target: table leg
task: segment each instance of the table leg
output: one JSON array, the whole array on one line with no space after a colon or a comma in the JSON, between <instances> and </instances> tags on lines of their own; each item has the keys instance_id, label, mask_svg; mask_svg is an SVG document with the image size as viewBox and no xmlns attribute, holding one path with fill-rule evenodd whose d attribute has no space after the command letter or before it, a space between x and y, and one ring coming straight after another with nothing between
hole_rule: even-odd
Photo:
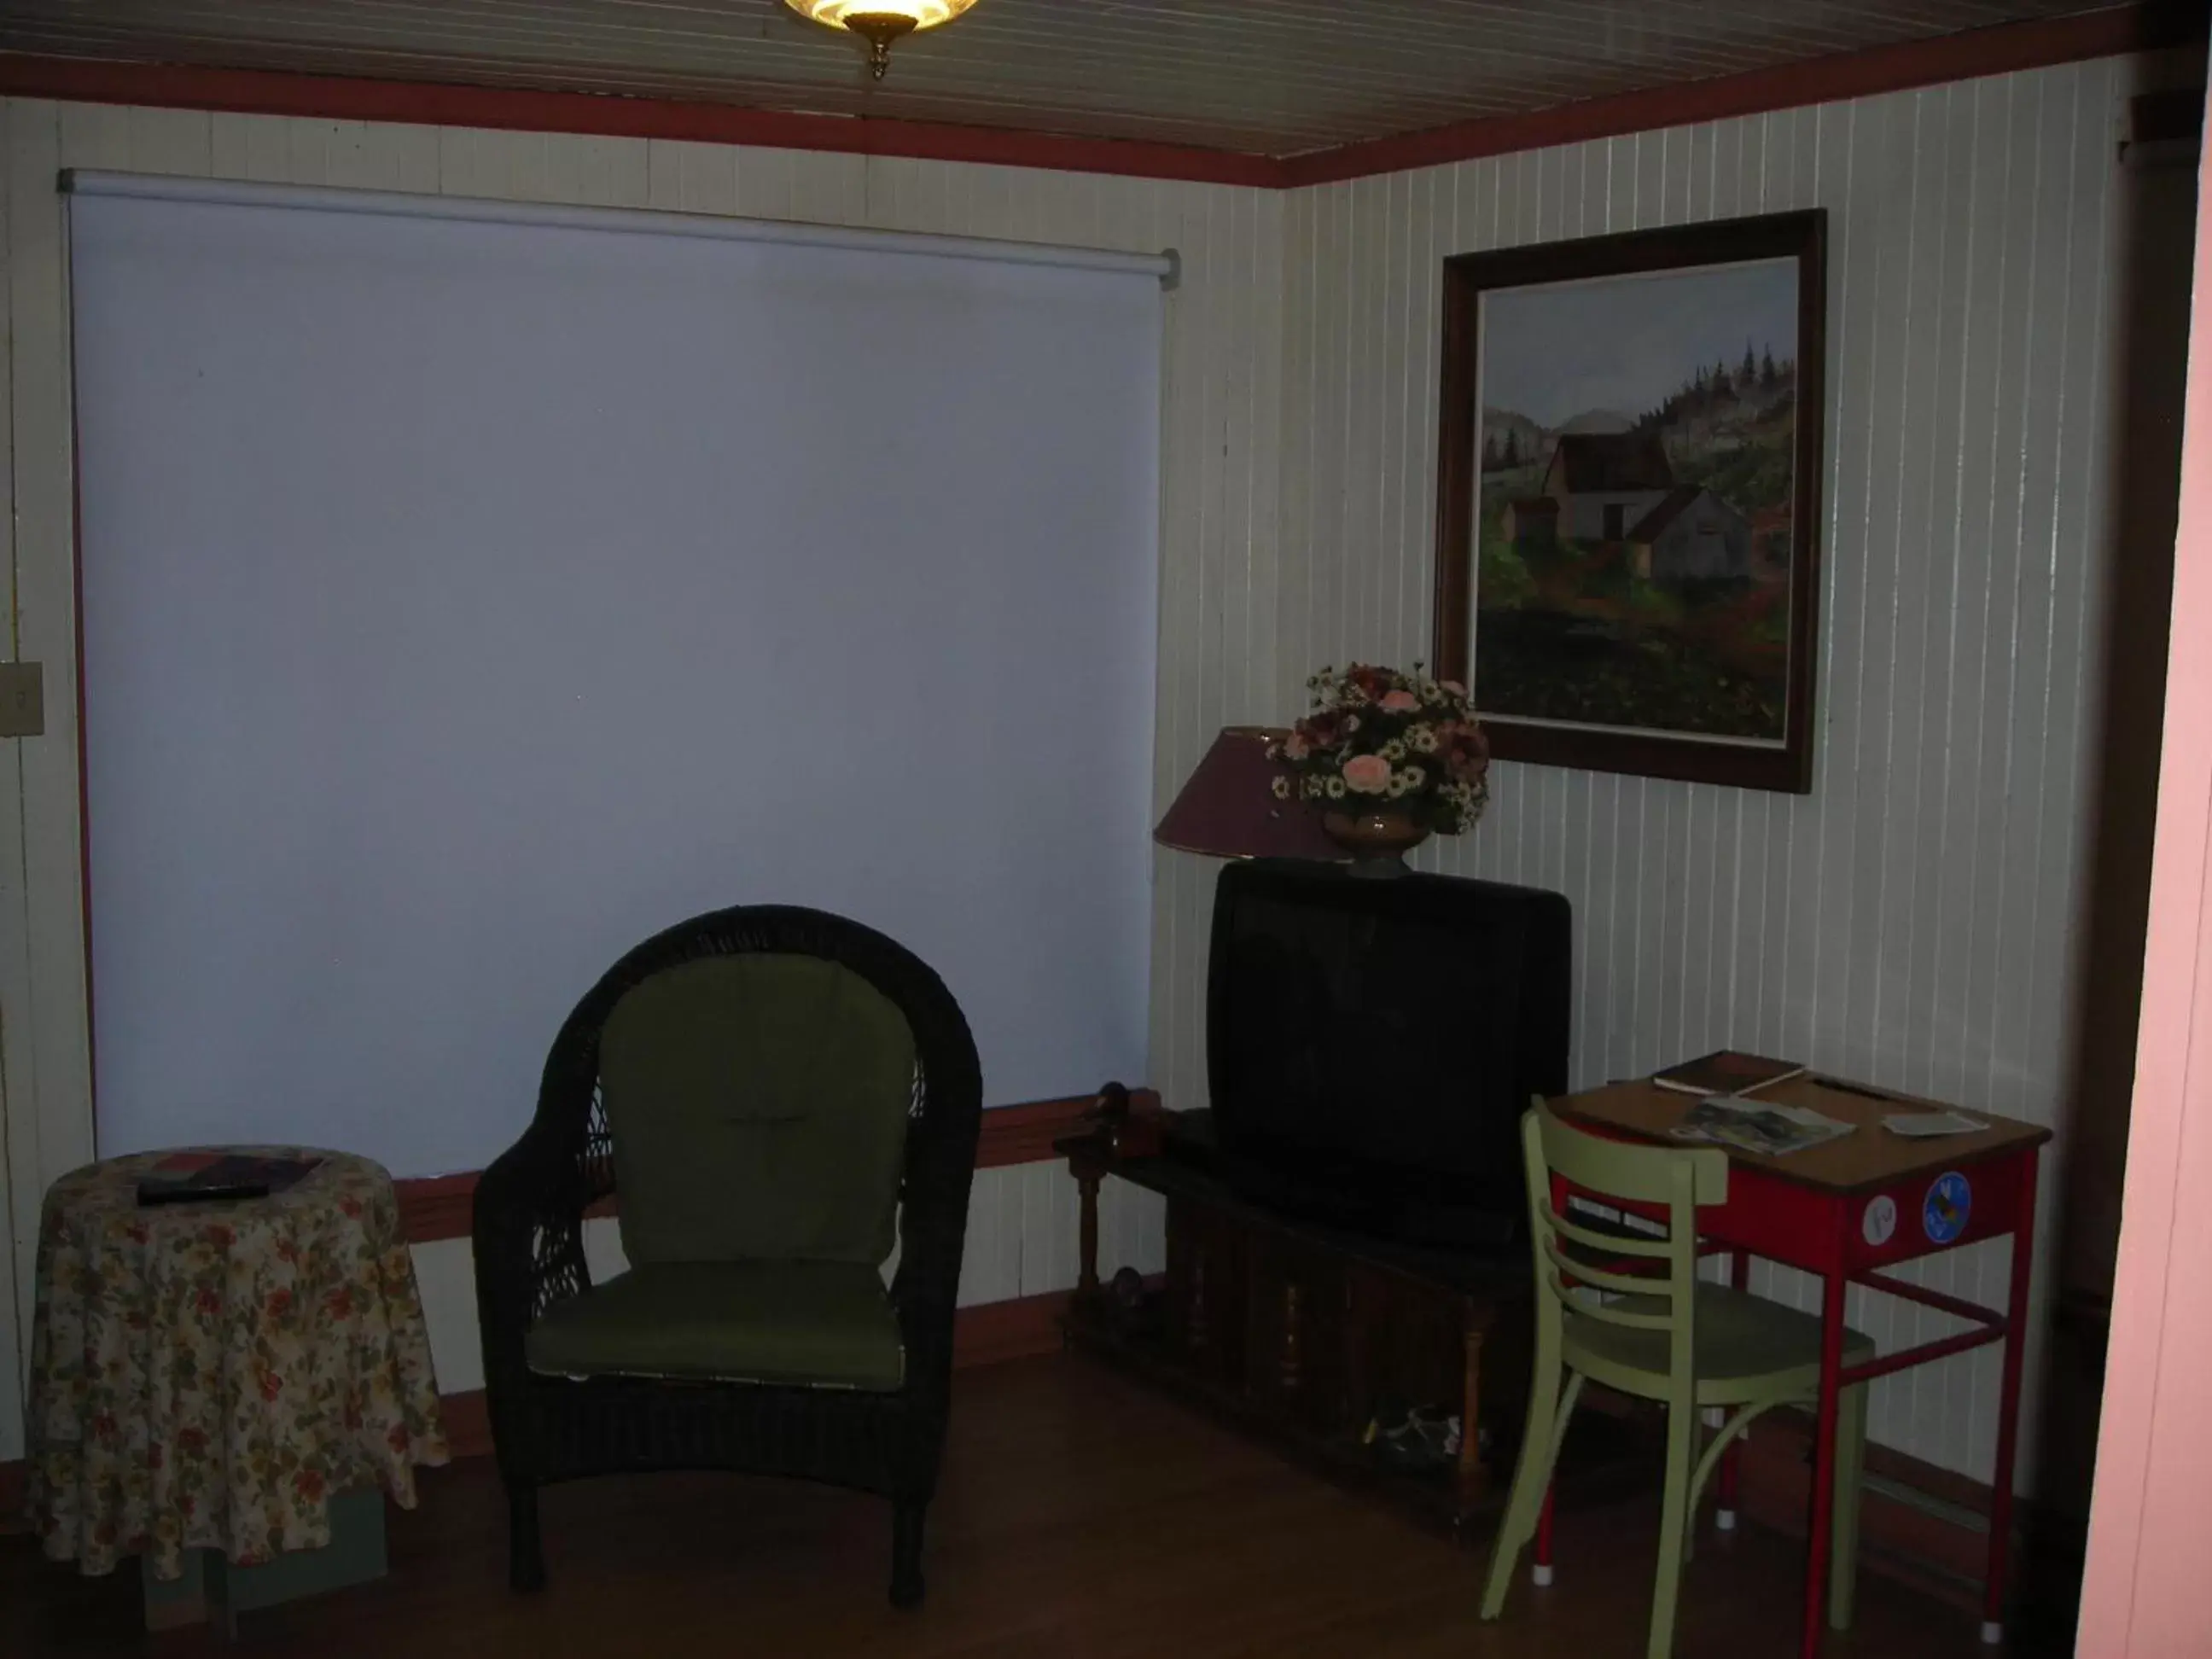
<instances>
[{"instance_id":1,"label":"table leg","mask_svg":"<svg viewBox=\"0 0 2212 1659\"><path fill-rule=\"evenodd\" d=\"M1078 1295L1085 1299L1097 1298L1101 1288L1098 1269L1098 1197L1101 1177L1095 1172L1084 1168L1076 1170L1079 1195L1079 1245Z\"/></svg>"},{"instance_id":2,"label":"table leg","mask_svg":"<svg viewBox=\"0 0 2212 1659\"><path fill-rule=\"evenodd\" d=\"M1801 1651L1804 1659L1815 1659L1822 1643L1828 1556L1832 1543L1833 1494L1837 1474L1836 1442L1838 1413L1846 1280L1841 1268L1832 1269L1823 1276L1822 1331L1820 1382L1811 1513L1808 1518L1807 1565Z\"/></svg>"},{"instance_id":3,"label":"table leg","mask_svg":"<svg viewBox=\"0 0 2212 1659\"><path fill-rule=\"evenodd\" d=\"M1457 1473L1462 1498L1483 1486L1485 1476L1480 1457L1480 1432L1481 1357L1487 1324L1468 1310L1463 1310L1463 1362L1461 1423L1462 1435L1457 1461Z\"/></svg>"},{"instance_id":4,"label":"table leg","mask_svg":"<svg viewBox=\"0 0 2212 1659\"><path fill-rule=\"evenodd\" d=\"M1210 1348L1211 1316L1206 1299L1206 1255L1201 1224L1194 1218L1188 1264L1188 1283L1184 1333L1186 1346L1194 1357L1206 1357Z\"/></svg>"},{"instance_id":5,"label":"table leg","mask_svg":"<svg viewBox=\"0 0 2212 1659\"><path fill-rule=\"evenodd\" d=\"M2008 1303L2008 1324L2004 1339L1996 1451L1990 1511L1990 1549L1985 1579L1983 1642L1995 1644L2002 1640L2017 1444L2018 1409L2029 1307L2039 1157L2038 1148L2030 1146L2018 1160L2020 1187L2017 1226L2014 1234Z\"/></svg>"},{"instance_id":6,"label":"table leg","mask_svg":"<svg viewBox=\"0 0 2212 1659\"><path fill-rule=\"evenodd\" d=\"M1744 1437L1740 1435L1723 1453L1718 1474L1718 1490L1715 1524L1719 1530L1730 1531L1735 1528L1739 1504L1740 1468ZM1749 1253L1737 1249L1730 1253L1729 1284L1739 1292L1747 1287Z\"/></svg>"}]
</instances>

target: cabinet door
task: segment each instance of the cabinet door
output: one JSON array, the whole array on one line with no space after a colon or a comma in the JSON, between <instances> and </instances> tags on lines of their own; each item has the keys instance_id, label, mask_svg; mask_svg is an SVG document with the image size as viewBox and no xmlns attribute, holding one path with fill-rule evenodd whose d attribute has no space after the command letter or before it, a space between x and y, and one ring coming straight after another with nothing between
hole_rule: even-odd
<instances>
[{"instance_id":1,"label":"cabinet door","mask_svg":"<svg viewBox=\"0 0 2212 1659\"><path fill-rule=\"evenodd\" d=\"M1194 1373L1205 1381L1241 1393L1245 1372L1246 1245L1242 1230L1207 1207L1186 1200L1170 1199L1168 1212L1166 1308L1168 1322L1166 1339L1170 1351L1180 1352Z\"/></svg>"},{"instance_id":2,"label":"cabinet door","mask_svg":"<svg viewBox=\"0 0 2212 1659\"><path fill-rule=\"evenodd\" d=\"M1320 1433L1357 1432L1349 1419L1347 1264L1334 1254L1280 1235L1260 1234L1247 1238L1244 1388L1249 1396L1271 1412Z\"/></svg>"}]
</instances>

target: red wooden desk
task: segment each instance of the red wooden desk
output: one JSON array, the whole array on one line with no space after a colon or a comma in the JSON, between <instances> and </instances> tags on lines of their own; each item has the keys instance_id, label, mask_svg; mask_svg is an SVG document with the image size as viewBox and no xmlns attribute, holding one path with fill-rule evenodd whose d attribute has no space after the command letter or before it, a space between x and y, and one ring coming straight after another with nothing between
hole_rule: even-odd
<instances>
[{"instance_id":1,"label":"red wooden desk","mask_svg":"<svg viewBox=\"0 0 2212 1659\"><path fill-rule=\"evenodd\" d=\"M2024 1332L2027 1312L2039 1148L2051 1132L2025 1122L1974 1112L1989 1127L1975 1134L1915 1141L1881 1129L1883 1118L1940 1104L1905 1097L1850 1092L1803 1077L1758 1091L1758 1098L1809 1107L1856 1126L1854 1133L1780 1159L1731 1150L1728 1201L1699 1212L1700 1235L1733 1254L1735 1282L1741 1287L1750 1254L1819 1275L1823 1283L1821 1373L1802 1652L1811 1659L1821 1642L1839 1389L2002 1340L2004 1347L1983 1639L2000 1640ZM1846 1285L1865 1285L1972 1322L1976 1328L1846 1368L1840 1363ZM2002 1311L1906 1283L1881 1271L1895 1264L2009 1234L2013 1242L2008 1306ZM1696 1098L1640 1081L1610 1085L1553 1102L1559 1115L1597 1133L1665 1142Z\"/></svg>"}]
</instances>

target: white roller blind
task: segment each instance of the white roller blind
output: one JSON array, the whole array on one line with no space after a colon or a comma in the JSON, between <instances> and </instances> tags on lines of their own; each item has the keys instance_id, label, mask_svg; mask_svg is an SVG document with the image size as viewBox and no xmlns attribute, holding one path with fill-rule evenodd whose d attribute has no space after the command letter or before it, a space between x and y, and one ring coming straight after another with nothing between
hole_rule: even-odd
<instances>
[{"instance_id":1,"label":"white roller blind","mask_svg":"<svg viewBox=\"0 0 2212 1659\"><path fill-rule=\"evenodd\" d=\"M904 941L945 975L977 1033L990 1103L1068 1094L1145 1074L1161 294L1146 275L565 226L356 215L306 207L76 196L70 210L81 477L87 781L99 1132L102 1153L207 1140L307 1141L364 1151L404 1176L479 1166L520 1133L550 1037L578 996L631 943L693 912L738 902L808 903L854 916Z\"/></svg>"}]
</instances>

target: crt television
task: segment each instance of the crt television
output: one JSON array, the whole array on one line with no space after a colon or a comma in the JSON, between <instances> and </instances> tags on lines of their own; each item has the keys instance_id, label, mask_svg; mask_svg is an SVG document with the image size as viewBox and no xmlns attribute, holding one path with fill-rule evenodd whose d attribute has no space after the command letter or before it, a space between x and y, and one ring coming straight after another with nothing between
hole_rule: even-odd
<instances>
[{"instance_id":1,"label":"crt television","mask_svg":"<svg viewBox=\"0 0 2212 1659\"><path fill-rule=\"evenodd\" d=\"M1528 1233L1517 1124L1532 1096L1566 1091L1571 958L1570 905L1558 892L1413 872L1380 879L1312 862L1255 861L1225 866L1217 889L1211 945L1207 1031L1214 1154L1222 1174L1248 1196L1328 1224L1409 1241L1462 1248L1513 1248Z\"/></svg>"}]
</instances>

